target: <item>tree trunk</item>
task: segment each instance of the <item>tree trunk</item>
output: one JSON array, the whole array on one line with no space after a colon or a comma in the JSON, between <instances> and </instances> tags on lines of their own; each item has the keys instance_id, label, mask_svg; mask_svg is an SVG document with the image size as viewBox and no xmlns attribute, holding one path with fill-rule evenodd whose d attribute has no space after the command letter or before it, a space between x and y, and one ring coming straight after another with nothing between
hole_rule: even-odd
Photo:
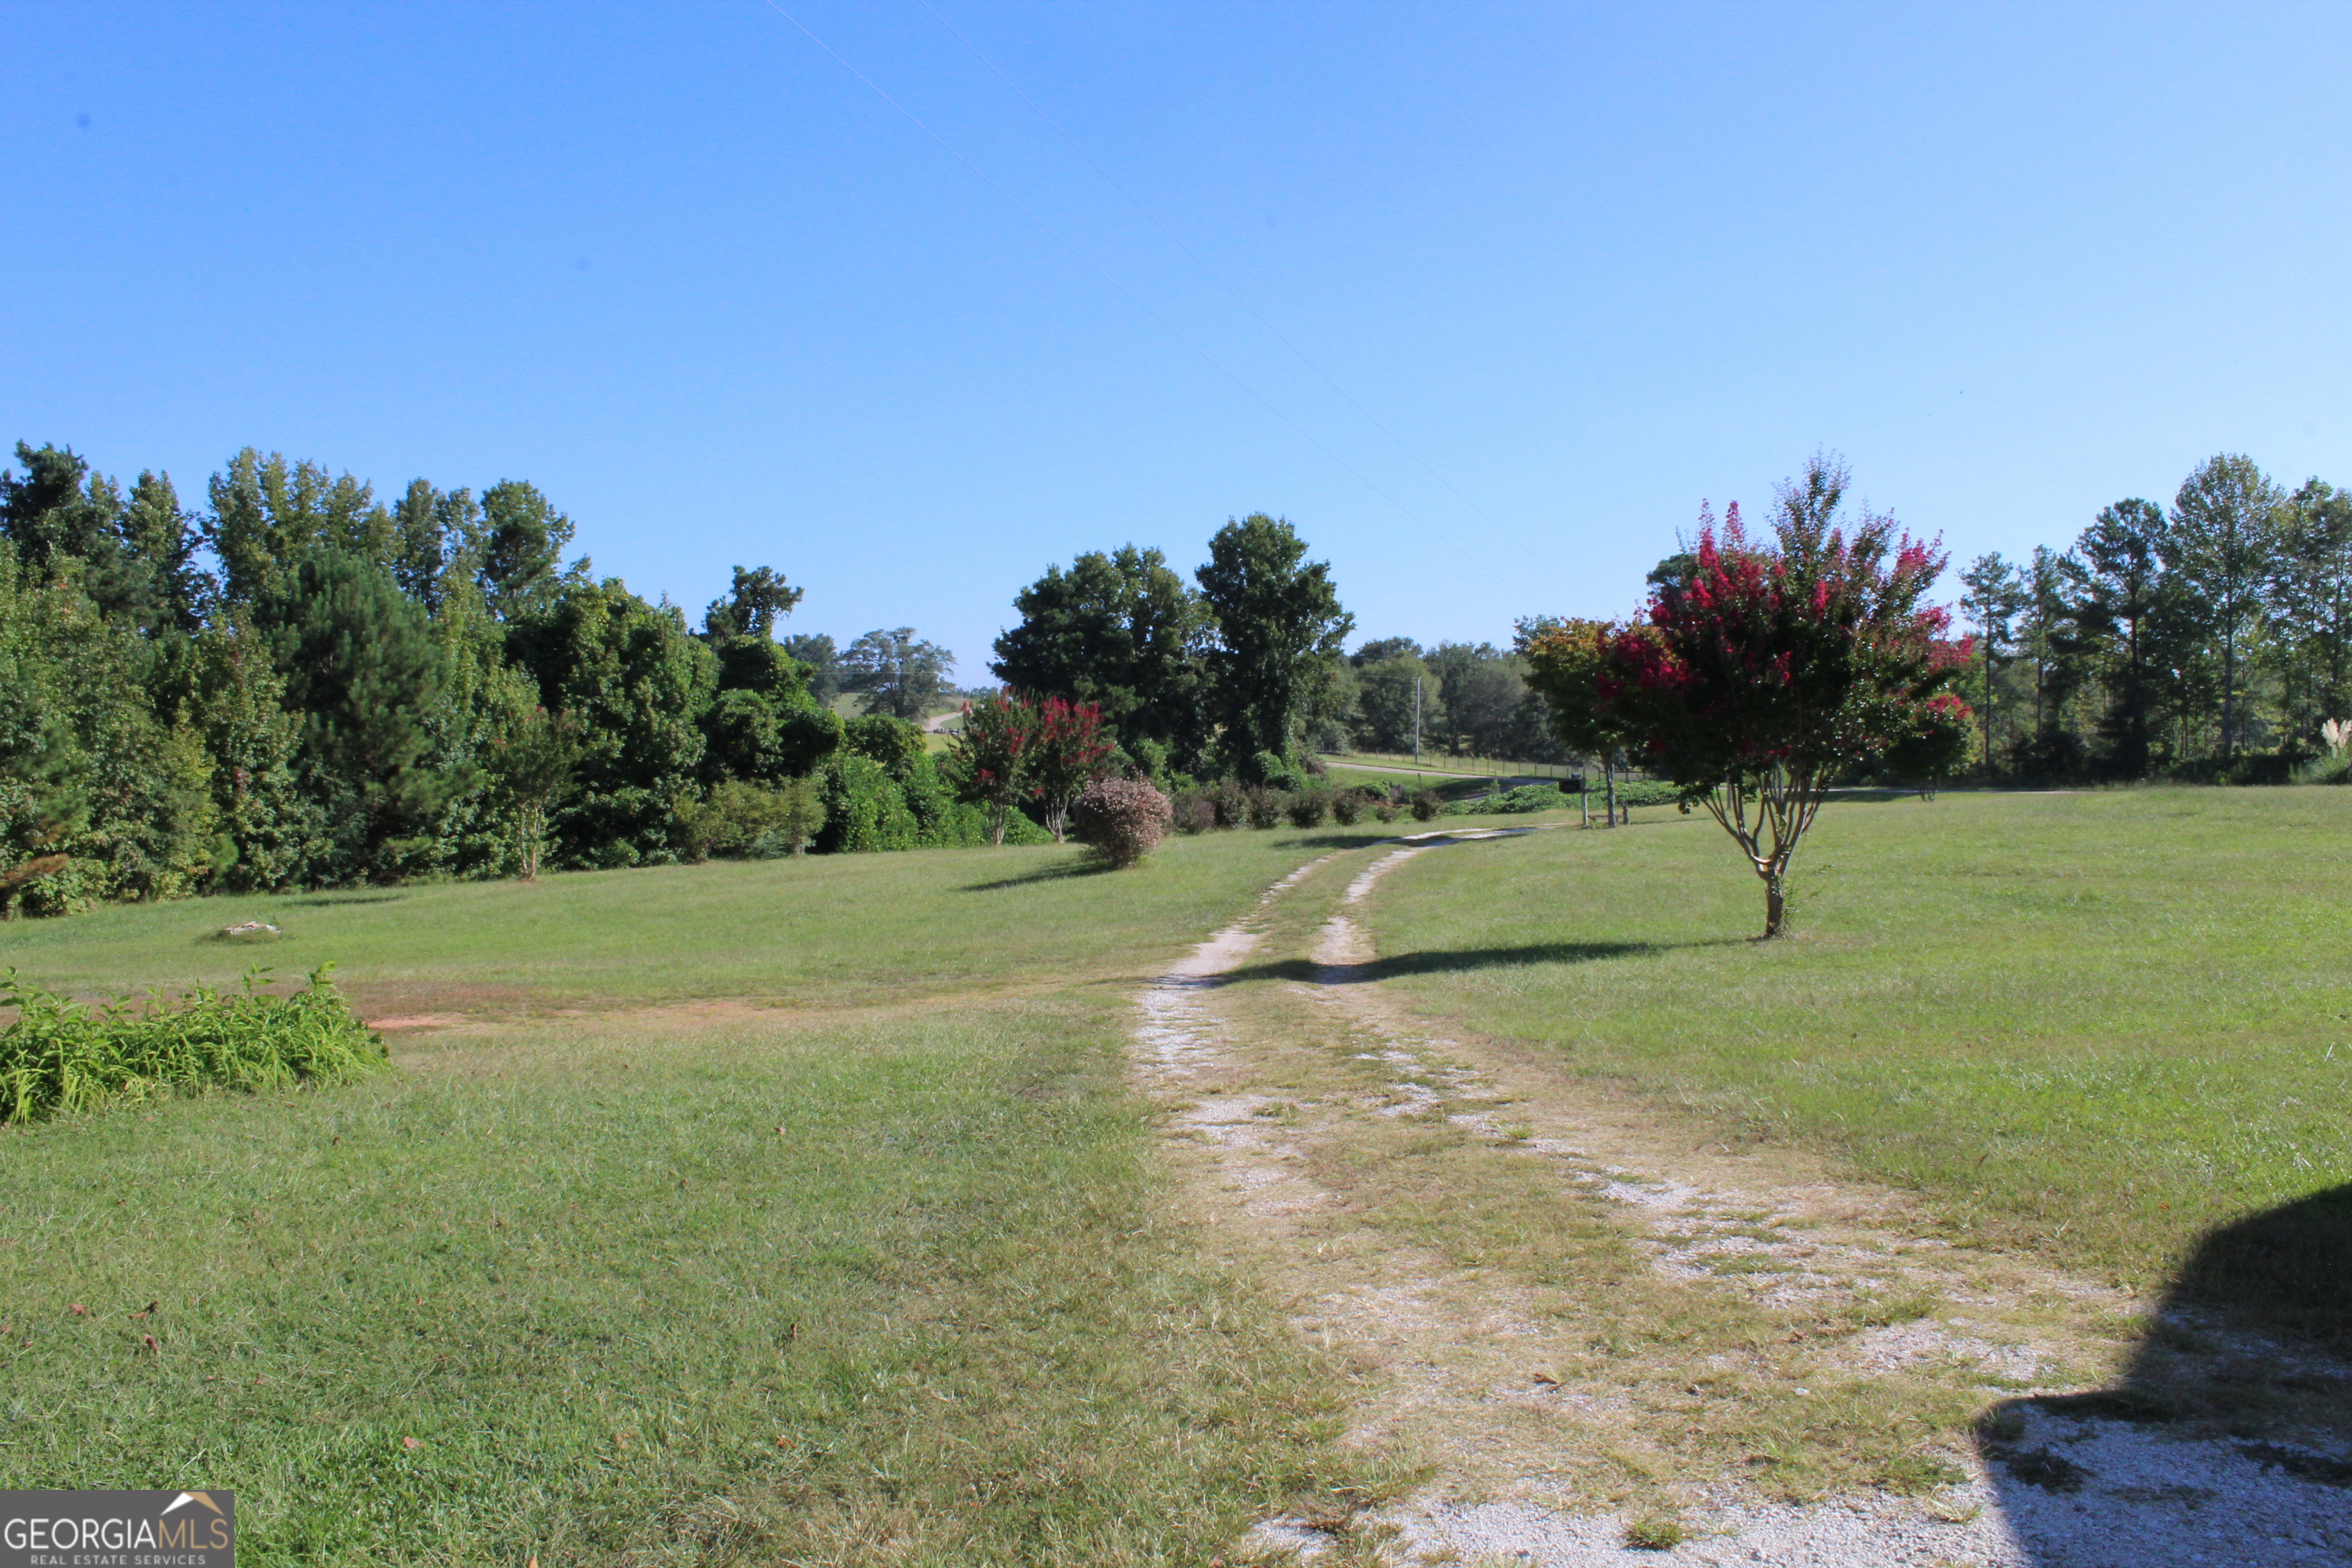
<instances>
[{"instance_id":1,"label":"tree trunk","mask_svg":"<svg viewBox=\"0 0 2352 1568\"><path fill-rule=\"evenodd\" d=\"M1605 825L1612 828L1617 826L1617 804L1613 758L1604 760L1604 777L1606 795Z\"/></svg>"},{"instance_id":2,"label":"tree trunk","mask_svg":"<svg viewBox=\"0 0 2352 1568\"><path fill-rule=\"evenodd\" d=\"M1767 920L1762 938L1769 940L1780 937L1783 932L1785 915L1785 886L1783 874L1777 870L1765 873L1767 910Z\"/></svg>"},{"instance_id":3,"label":"tree trunk","mask_svg":"<svg viewBox=\"0 0 2352 1568\"><path fill-rule=\"evenodd\" d=\"M2223 641L2223 679L2221 739L2221 757L2225 768L2233 756L2234 695L2234 637L2226 633Z\"/></svg>"}]
</instances>

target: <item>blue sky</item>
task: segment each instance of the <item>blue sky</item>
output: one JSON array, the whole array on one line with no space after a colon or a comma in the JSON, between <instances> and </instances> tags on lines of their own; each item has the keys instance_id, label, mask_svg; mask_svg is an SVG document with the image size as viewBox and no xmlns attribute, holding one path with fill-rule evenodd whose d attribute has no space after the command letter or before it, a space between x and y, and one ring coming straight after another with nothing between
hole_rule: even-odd
<instances>
[{"instance_id":1,"label":"blue sky","mask_svg":"<svg viewBox=\"0 0 2352 1568\"><path fill-rule=\"evenodd\" d=\"M1286 514L1333 569L1361 635L1503 640L1519 615L1623 613L1704 499L1757 501L1819 445L1845 452L1866 495L1966 557L2069 540L2106 501L2169 493L2201 457L2242 449L2282 479L2352 480L2352 131L2341 109L2352 8L2329 6L988 5L954 0L685 0L664 5L17 4L0 11L0 102L12 236L0 253L0 437L69 443L110 472L167 468L190 500L240 446L311 458L397 489L530 478L573 516L598 568L699 611L737 564L772 563L809 591L792 629L856 633L904 623L950 646L976 681L1016 588L1083 549L1156 544L1188 571L1229 514Z\"/></svg>"}]
</instances>

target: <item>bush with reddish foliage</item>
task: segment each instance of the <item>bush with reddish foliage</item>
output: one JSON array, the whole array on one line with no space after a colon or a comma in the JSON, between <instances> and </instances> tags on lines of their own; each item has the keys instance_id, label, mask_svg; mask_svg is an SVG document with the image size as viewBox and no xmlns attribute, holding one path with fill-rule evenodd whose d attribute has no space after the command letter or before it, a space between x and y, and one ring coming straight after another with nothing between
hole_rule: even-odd
<instances>
[{"instance_id":1,"label":"bush with reddish foliage","mask_svg":"<svg viewBox=\"0 0 2352 1568\"><path fill-rule=\"evenodd\" d=\"M1168 796L1145 781L1105 778L1089 784L1071 804L1068 818L1075 836L1114 867L1132 866L1157 847L1171 822L1171 806Z\"/></svg>"}]
</instances>

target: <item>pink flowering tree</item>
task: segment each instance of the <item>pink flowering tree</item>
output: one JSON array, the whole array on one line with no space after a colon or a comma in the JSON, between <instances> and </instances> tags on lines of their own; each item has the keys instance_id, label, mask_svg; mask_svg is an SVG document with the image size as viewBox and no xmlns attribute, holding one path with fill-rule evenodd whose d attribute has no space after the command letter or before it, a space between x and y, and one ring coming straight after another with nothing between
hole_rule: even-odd
<instances>
[{"instance_id":1,"label":"pink flowering tree","mask_svg":"<svg viewBox=\"0 0 2352 1568\"><path fill-rule=\"evenodd\" d=\"M1784 933L1790 864L1833 783L1849 769L1891 761L1947 768L1966 748L1970 711L1953 690L1970 645L1948 638L1948 613L1925 601L1948 560L1937 542L1912 540L1887 515L1863 513L1847 530L1832 521L1849 478L1843 464L1824 457L1780 490L1770 543L1750 539L1734 503L1719 525L1705 509L1691 570L1655 590L1642 624L1593 630L1594 677L1588 689L1593 721L1627 739L1683 791L1685 808L1702 805L1736 841L1766 887L1766 938Z\"/></svg>"},{"instance_id":2,"label":"pink flowering tree","mask_svg":"<svg viewBox=\"0 0 2352 1568\"><path fill-rule=\"evenodd\" d=\"M1028 777L1044 807L1045 824L1057 843L1065 841L1071 801L1108 772L1114 744L1103 732L1100 708L1095 703L1074 703L1059 698L1048 698L1030 705L1033 716L1028 752Z\"/></svg>"},{"instance_id":3,"label":"pink flowering tree","mask_svg":"<svg viewBox=\"0 0 2352 1568\"><path fill-rule=\"evenodd\" d=\"M963 706L960 731L950 749L948 771L961 799L982 805L988 814L992 844L1002 847L1011 811L1034 787L1031 775L1032 746L1036 722L1036 710L995 691Z\"/></svg>"}]
</instances>

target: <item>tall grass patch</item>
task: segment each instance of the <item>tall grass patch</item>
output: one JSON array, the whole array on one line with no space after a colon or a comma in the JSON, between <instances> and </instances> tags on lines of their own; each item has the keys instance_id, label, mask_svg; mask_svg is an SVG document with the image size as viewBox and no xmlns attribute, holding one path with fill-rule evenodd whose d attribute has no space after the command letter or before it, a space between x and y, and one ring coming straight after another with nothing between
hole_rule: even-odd
<instances>
[{"instance_id":1,"label":"tall grass patch","mask_svg":"<svg viewBox=\"0 0 2352 1568\"><path fill-rule=\"evenodd\" d=\"M238 992L225 994L205 985L176 999L118 997L110 1003L86 1005L18 982L13 970L0 973L0 1008L14 1009L15 1018L0 1030L0 1122L19 1123L98 1109L111 1102L220 1088L256 1093L278 1092L308 1083L341 1082L383 1069L389 1064L382 1040L353 1014L323 966L294 994L273 994L259 989L267 971L248 971Z\"/></svg>"}]
</instances>

